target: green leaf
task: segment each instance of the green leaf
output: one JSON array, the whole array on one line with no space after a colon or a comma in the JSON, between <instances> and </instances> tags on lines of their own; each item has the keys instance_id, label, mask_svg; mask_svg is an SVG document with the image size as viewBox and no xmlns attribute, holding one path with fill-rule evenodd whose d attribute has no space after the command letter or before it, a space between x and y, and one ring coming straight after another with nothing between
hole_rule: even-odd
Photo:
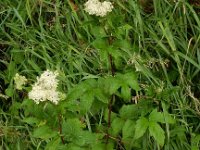
<instances>
[{"instance_id":1,"label":"green leaf","mask_svg":"<svg viewBox=\"0 0 200 150\"><path fill-rule=\"evenodd\" d=\"M126 120L126 121L123 127L122 132L122 136L125 141L126 138L133 137L135 129L135 122L131 120Z\"/></svg>"},{"instance_id":2,"label":"green leaf","mask_svg":"<svg viewBox=\"0 0 200 150\"><path fill-rule=\"evenodd\" d=\"M108 47L108 44L107 39L99 38L98 38L92 42L92 44L94 47L103 51L106 51Z\"/></svg>"},{"instance_id":3,"label":"green leaf","mask_svg":"<svg viewBox=\"0 0 200 150\"><path fill-rule=\"evenodd\" d=\"M109 54L112 55L112 59L114 63L115 67L115 69L120 70L122 69L124 65L123 64L123 56L125 55L124 52L125 51L123 51L112 45L113 46L109 46L107 49Z\"/></svg>"},{"instance_id":4,"label":"green leaf","mask_svg":"<svg viewBox=\"0 0 200 150\"><path fill-rule=\"evenodd\" d=\"M162 129L158 123L154 122L150 122L149 125L149 129L150 135L154 137L154 138L158 143L161 147L162 146L164 145L165 137L165 133L163 129Z\"/></svg>"},{"instance_id":5,"label":"green leaf","mask_svg":"<svg viewBox=\"0 0 200 150\"><path fill-rule=\"evenodd\" d=\"M129 24L125 24L124 26L123 24L123 29L128 30L130 30L134 28L130 25Z\"/></svg>"},{"instance_id":6,"label":"green leaf","mask_svg":"<svg viewBox=\"0 0 200 150\"><path fill-rule=\"evenodd\" d=\"M200 144L200 134L196 135L195 134L192 138L191 142L192 148L192 150L199 150Z\"/></svg>"},{"instance_id":7,"label":"green leaf","mask_svg":"<svg viewBox=\"0 0 200 150\"><path fill-rule=\"evenodd\" d=\"M96 135L88 131L81 131L80 133L76 135L77 137L73 139L73 141L71 142L75 143L75 144L80 146L91 145L96 142L97 138Z\"/></svg>"},{"instance_id":8,"label":"green leaf","mask_svg":"<svg viewBox=\"0 0 200 150\"><path fill-rule=\"evenodd\" d=\"M94 115L95 115L99 114L102 110L103 109L107 108L107 104L102 102L98 100L95 100L95 102L94 100L90 109L90 113Z\"/></svg>"},{"instance_id":9,"label":"green leaf","mask_svg":"<svg viewBox=\"0 0 200 150\"><path fill-rule=\"evenodd\" d=\"M121 94L124 101L129 102L130 102L131 98L131 89L127 86L125 85L121 87Z\"/></svg>"},{"instance_id":10,"label":"green leaf","mask_svg":"<svg viewBox=\"0 0 200 150\"><path fill-rule=\"evenodd\" d=\"M54 150L58 149L59 146L61 142L61 138L59 137L56 138L49 142L48 143L45 148L45 150Z\"/></svg>"},{"instance_id":11,"label":"green leaf","mask_svg":"<svg viewBox=\"0 0 200 150\"><path fill-rule=\"evenodd\" d=\"M18 115L19 113L20 108L21 110L21 103L17 102L18 101L13 101L12 104L9 109L10 110L10 114L13 115Z\"/></svg>"},{"instance_id":12,"label":"green leaf","mask_svg":"<svg viewBox=\"0 0 200 150\"><path fill-rule=\"evenodd\" d=\"M107 108L104 112L104 119L107 123L108 119L108 116L109 112L108 114L109 110ZM110 117L111 121L111 123L114 119L115 118L117 117L117 114L113 112L111 112L111 117L110 115L111 119Z\"/></svg>"},{"instance_id":13,"label":"green leaf","mask_svg":"<svg viewBox=\"0 0 200 150\"><path fill-rule=\"evenodd\" d=\"M121 131L123 126L125 122L123 119L117 117L112 121L111 125L112 131L113 129L113 134L116 135Z\"/></svg>"},{"instance_id":14,"label":"green leaf","mask_svg":"<svg viewBox=\"0 0 200 150\"><path fill-rule=\"evenodd\" d=\"M5 94L10 97L12 97L14 93L14 88L12 82L6 90L5 89Z\"/></svg>"},{"instance_id":15,"label":"green leaf","mask_svg":"<svg viewBox=\"0 0 200 150\"><path fill-rule=\"evenodd\" d=\"M140 108L139 110L138 105L132 104L130 105L123 105L119 112L121 117L125 119L135 119L139 117L140 113Z\"/></svg>"},{"instance_id":16,"label":"green leaf","mask_svg":"<svg viewBox=\"0 0 200 150\"><path fill-rule=\"evenodd\" d=\"M171 115L166 112L165 113L157 112L157 109L154 109L151 113L149 117L149 121L155 122L166 123L174 124L175 122L175 120L170 116Z\"/></svg>"},{"instance_id":17,"label":"green leaf","mask_svg":"<svg viewBox=\"0 0 200 150\"><path fill-rule=\"evenodd\" d=\"M76 145L77 144L70 143L68 144L66 145L68 146L63 147L63 150L85 150L85 149L81 147Z\"/></svg>"},{"instance_id":18,"label":"green leaf","mask_svg":"<svg viewBox=\"0 0 200 150\"><path fill-rule=\"evenodd\" d=\"M165 119L166 123L173 124L177 121L173 118L173 116L168 113L167 109L169 109L170 105L165 103L166 102L162 102L163 113L164 115L164 121Z\"/></svg>"},{"instance_id":19,"label":"green leaf","mask_svg":"<svg viewBox=\"0 0 200 150\"><path fill-rule=\"evenodd\" d=\"M100 38L108 36L107 35L103 27L101 26L95 26L91 28L91 32L96 38Z\"/></svg>"},{"instance_id":20,"label":"green leaf","mask_svg":"<svg viewBox=\"0 0 200 150\"><path fill-rule=\"evenodd\" d=\"M78 120L80 119L74 118L73 119L69 119L65 122L64 122L62 126L63 126L63 134L65 138L65 140L73 143L76 145L81 146L90 145L96 142L98 138L98 135L85 130L83 130L83 126L84 127L86 126L80 121Z\"/></svg>"},{"instance_id":21,"label":"green leaf","mask_svg":"<svg viewBox=\"0 0 200 150\"><path fill-rule=\"evenodd\" d=\"M29 118L25 118L24 117L23 122L25 122L31 125L35 124L38 125L40 121L38 121L40 120L34 117L27 117Z\"/></svg>"},{"instance_id":22,"label":"green leaf","mask_svg":"<svg viewBox=\"0 0 200 150\"><path fill-rule=\"evenodd\" d=\"M102 62L102 65L105 65L101 67L106 67L106 68L110 66L108 65L109 63L109 59L108 55L109 55L107 50L106 50L102 48L103 49L101 49L97 52L99 52L100 61ZM102 69L103 69L104 68L102 68Z\"/></svg>"},{"instance_id":23,"label":"green leaf","mask_svg":"<svg viewBox=\"0 0 200 150\"><path fill-rule=\"evenodd\" d=\"M142 98L138 101L137 105L138 109L138 113L140 113L140 116L145 116L150 114L148 113L151 113L154 108L155 108L152 100L150 99L146 99Z\"/></svg>"},{"instance_id":24,"label":"green leaf","mask_svg":"<svg viewBox=\"0 0 200 150\"><path fill-rule=\"evenodd\" d=\"M104 150L114 150L115 143L114 142L110 142L107 144L105 144L105 146Z\"/></svg>"},{"instance_id":25,"label":"green leaf","mask_svg":"<svg viewBox=\"0 0 200 150\"><path fill-rule=\"evenodd\" d=\"M137 119L135 130L135 137L133 138L137 139L143 136L147 129L149 125L149 121L145 118L144 117L140 118L138 121Z\"/></svg>"},{"instance_id":26,"label":"green leaf","mask_svg":"<svg viewBox=\"0 0 200 150\"><path fill-rule=\"evenodd\" d=\"M33 135L35 138L40 138L45 140L46 139L52 138L56 136L57 135L58 135L57 131L55 131L49 127L45 125L46 126L43 126L39 127L34 130Z\"/></svg>"},{"instance_id":27,"label":"green leaf","mask_svg":"<svg viewBox=\"0 0 200 150\"><path fill-rule=\"evenodd\" d=\"M109 86L109 94L111 95L116 93L117 91L121 86L121 81L116 77L112 77L107 79L108 82L107 83Z\"/></svg>"},{"instance_id":28,"label":"green leaf","mask_svg":"<svg viewBox=\"0 0 200 150\"><path fill-rule=\"evenodd\" d=\"M88 79L80 83L75 87L71 90L70 89L68 96L67 94L67 98L68 102L65 104L68 109L68 110L75 111L81 111L83 114L90 110L91 107L93 103L95 96L98 96L100 99L105 101L105 97L104 96L101 92L101 91L102 90L97 88L97 81L94 79Z\"/></svg>"},{"instance_id":29,"label":"green leaf","mask_svg":"<svg viewBox=\"0 0 200 150\"><path fill-rule=\"evenodd\" d=\"M186 132L187 134L186 128L182 126L175 126L175 128L170 130L170 136L174 138L177 138L182 141L187 141Z\"/></svg>"},{"instance_id":30,"label":"green leaf","mask_svg":"<svg viewBox=\"0 0 200 150\"><path fill-rule=\"evenodd\" d=\"M120 58L121 56L121 51L117 49L115 48L117 47L111 46L110 46L106 49L108 49L109 54L111 54L114 59Z\"/></svg>"},{"instance_id":31,"label":"green leaf","mask_svg":"<svg viewBox=\"0 0 200 150\"><path fill-rule=\"evenodd\" d=\"M77 144L81 145L85 144L85 141L83 137L83 133L81 132L83 132L82 127L83 129L84 125L78 118L73 118L71 119L67 119L67 121L63 122L62 127L62 131L64 132L62 132L64 136L64 139L69 142L71 142L77 145Z\"/></svg>"},{"instance_id":32,"label":"green leaf","mask_svg":"<svg viewBox=\"0 0 200 150\"><path fill-rule=\"evenodd\" d=\"M72 89L68 92L67 99L68 101L75 100L82 96L83 94L87 89L81 84L81 83L77 85Z\"/></svg>"},{"instance_id":33,"label":"green leaf","mask_svg":"<svg viewBox=\"0 0 200 150\"><path fill-rule=\"evenodd\" d=\"M129 41L127 40L123 40L119 39L121 40L115 40L113 44L114 46L115 47L120 49L129 50L132 48Z\"/></svg>"},{"instance_id":34,"label":"green leaf","mask_svg":"<svg viewBox=\"0 0 200 150\"><path fill-rule=\"evenodd\" d=\"M95 94L91 91L87 91L89 92L83 93L85 94L81 96L80 98L80 102L79 106L80 104L80 110L83 112L81 113L85 113L90 110L91 107L94 100L94 95L92 94Z\"/></svg>"},{"instance_id":35,"label":"green leaf","mask_svg":"<svg viewBox=\"0 0 200 150\"><path fill-rule=\"evenodd\" d=\"M77 118L73 118L71 119L67 119L67 121L62 123L64 124L62 125L63 129L63 133L66 137L73 138L73 136L75 136L79 134L80 134L81 130L83 126L83 125L79 119Z\"/></svg>"},{"instance_id":36,"label":"green leaf","mask_svg":"<svg viewBox=\"0 0 200 150\"><path fill-rule=\"evenodd\" d=\"M173 118L172 117L172 116L166 112L164 112L163 115L164 115L164 119L165 123L173 124L177 121Z\"/></svg>"},{"instance_id":37,"label":"green leaf","mask_svg":"<svg viewBox=\"0 0 200 150\"><path fill-rule=\"evenodd\" d=\"M123 77L123 81L128 85L134 90L139 91L140 89L137 79L137 77L135 73L133 72L127 72Z\"/></svg>"},{"instance_id":38,"label":"green leaf","mask_svg":"<svg viewBox=\"0 0 200 150\"><path fill-rule=\"evenodd\" d=\"M159 112L157 112L157 109L155 109L150 113L149 117L149 121L156 122L160 122L164 123L164 118L163 113Z\"/></svg>"},{"instance_id":39,"label":"green leaf","mask_svg":"<svg viewBox=\"0 0 200 150\"><path fill-rule=\"evenodd\" d=\"M121 56L122 56L124 55L120 54L121 55L114 58L114 63L116 70L122 70L122 69L124 66L123 62L124 62Z\"/></svg>"},{"instance_id":40,"label":"green leaf","mask_svg":"<svg viewBox=\"0 0 200 150\"><path fill-rule=\"evenodd\" d=\"M94 96L100 101L107 104L109 100L107 96L105 94L102 89L98 88L94 89L93 90Z\"/></svg>"},{"instance_id":41,"label":"green leaf","mask_svg":"<svg viewBox=\"0 0 200 150\"><path fill-rule=\"evenodd\" d=\"M111 77L107 77L105 80L105 90L110 91L108 92L110 95L115 94L117 93L119 88L121 87L122 88L121 92L121 96L127 100L131 98L130 92L131 88L134 90L138 91L140 89L138 84L136 75L134 73L130 72L125 74L121 74L119 73L115 75L117 76Z\"/></svg>"},{"instance_id":42,"label":"green leaf","mask_svg":"<svg viewBox=\"0 0 200 150\"><path fill-rule=\"evenodd\" d=\"M105 147L106 145L102 143L96 143L98 144L93 144L92 146L92 150L105 150Z\"/></svg>"}]
</instances>

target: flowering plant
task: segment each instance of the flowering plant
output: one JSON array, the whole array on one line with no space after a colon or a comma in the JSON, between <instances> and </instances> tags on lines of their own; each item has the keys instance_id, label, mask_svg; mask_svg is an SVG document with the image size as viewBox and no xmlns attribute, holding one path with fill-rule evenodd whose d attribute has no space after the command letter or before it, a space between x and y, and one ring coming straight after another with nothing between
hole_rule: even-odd
<instances>
[{"instance_id":1,"label":"flowering plant","mask_svg":"<svg viewBox=\"0 0 200 150\"><path fill-rule=\"evenodd\" d=\"M193 8L185 1L119 0L89 0L81 1L77 0L55 1L42 0L38 1L14 1L4 0L0 2L1 8L0 27L1 31L0 50L0 93L1 113L0 130L1 144L0 149L17 149L74 150L102 150L163 149L167 150L172 149L197 150L199 146L199 124L200 104L198 98L199 70L200 54L198 50L200 29L200 22Z\"/></svg>"}]
</instances>

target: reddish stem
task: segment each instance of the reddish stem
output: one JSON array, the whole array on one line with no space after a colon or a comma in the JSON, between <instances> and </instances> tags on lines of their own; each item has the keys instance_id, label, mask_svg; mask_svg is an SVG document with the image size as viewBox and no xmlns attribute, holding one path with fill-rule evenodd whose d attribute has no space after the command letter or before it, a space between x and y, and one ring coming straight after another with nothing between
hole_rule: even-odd
<instances>
[{"instance_id":1,"label":"reddish stem","mask_svg":"<svg viewBox=\"0 0 200 150\"><path fill-rule=\"evenodd\" d=\"M111 126L111 116L112 108L112 104L115 98L115 96L113 93L108 106L109 111L108 112L108 125L106 139L106 143L108 143L109 136L110 136L108 132L108 131ZM112 55L110 53L109 55L110 65L111 71L113 78L115 75L115 68Z\"/></svg>"}]
</instances>

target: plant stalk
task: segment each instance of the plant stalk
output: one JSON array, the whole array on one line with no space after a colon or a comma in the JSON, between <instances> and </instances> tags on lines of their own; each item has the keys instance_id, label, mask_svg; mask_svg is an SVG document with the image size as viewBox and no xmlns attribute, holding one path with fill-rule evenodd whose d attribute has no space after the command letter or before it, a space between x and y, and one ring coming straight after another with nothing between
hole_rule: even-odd
<instances>
[{"instance_id":1,"label":"plant stalk","mask_svg":"<svg viewBox=\"0 0 200 150\"><path fill-rule=\"evenodd\" d=\"M63 135L62 134L62 118L61 114L58 115L59 127L59 131L62 143L63 144L65 144Z\"/></svg>"},{"instance_id":2,"label":"plant stalk","mask_svg":"<svg viewBox=\"0 0 200 150\"><path fill-rule=\"evenodd\" d=\"M115 99L115 95L113 93L109 102L108 109L109 109L108 114L108 126L107 130L106 143L108 143L108 140L110 136L109 135L108 131L111 126L111 116L112 108L112 104ZM115 68L112 55L110 53L109 55L109 59L111 71L112 76L114 77L115 75Z\"/></svg>"}]
</instances>

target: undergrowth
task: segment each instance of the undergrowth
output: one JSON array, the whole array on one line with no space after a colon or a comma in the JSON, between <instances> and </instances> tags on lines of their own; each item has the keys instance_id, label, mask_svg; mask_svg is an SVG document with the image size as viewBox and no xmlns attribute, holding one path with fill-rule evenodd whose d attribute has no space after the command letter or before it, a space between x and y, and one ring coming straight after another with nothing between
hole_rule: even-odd
<instances>
[{"instance_id":1,"label":"undergrowth","mask_svg":"<svg viewBox=\"0 0 200 150\"><path fill-rule=\"evenodd\" d=\"M84 12L84 1L77 0L73 1L62 0L0 0L0 7L0 102L1 106L0 113L0 138L1 142L0 149L15 149L22 150L26 149L69 150L89 149L96 150L110 150L114 149L123 150L140 150L144 149L173 150L198 150L200 138L200 91L200 47L200 9L198 1L174 0L112 0L114 7L113 11L104 17L97 17ZM41 75L46 69L59 72L59 90L66 96L56 105L47 101L37 104L27 96L37 77ZM16 89L14 79L16 73L25 76L28 80L27 84L20 90Z\"/></svg>"}]
</instances>

